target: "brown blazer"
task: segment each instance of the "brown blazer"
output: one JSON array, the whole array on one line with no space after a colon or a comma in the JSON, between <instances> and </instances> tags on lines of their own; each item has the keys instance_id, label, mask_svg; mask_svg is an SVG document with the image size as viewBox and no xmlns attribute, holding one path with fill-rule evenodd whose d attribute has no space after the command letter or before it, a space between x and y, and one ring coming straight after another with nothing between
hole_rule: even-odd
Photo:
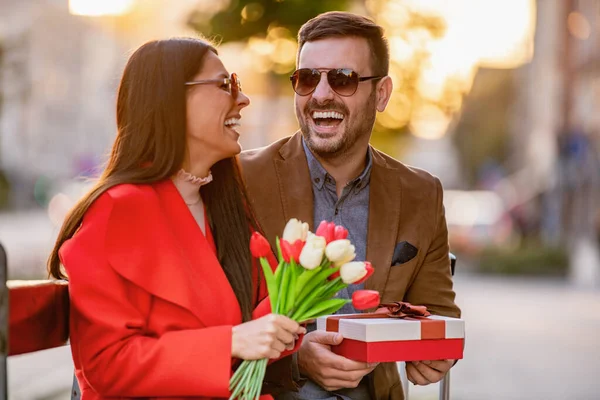
<instances>
[{"instance_id":1,"label":"brown blazer","mask_svg":"<svg viewBox=\"0 0 600 400\"><path fill-rule=\"evenodd\" d=\"M407 166L379 151L372 148L373 164L370 181L370 199L366 258L374 265L375 272L365 284L366 288L380 291L382 302L405 301L418 305L424 305L434 314L455 317L460 317L460 311L454 302L455 297L450 270L448 235L442 200L443 191L439 179L422 170ZM308 223L313 231L313 195L308 166L301 139L301 135L298 131L294 136L282 139L264 148L246 151L240 155L240 161L250 200L261 226L273 246L276 235L280 236L287 221L294 217ZM373 398L379 400L387 399L400 400L404 398L396 363L382 363L373 372L370 380ZM391 265L396 244L407 241L418 249L416 256L410 260L401 264Z\"/></svg>"}]
</instances>

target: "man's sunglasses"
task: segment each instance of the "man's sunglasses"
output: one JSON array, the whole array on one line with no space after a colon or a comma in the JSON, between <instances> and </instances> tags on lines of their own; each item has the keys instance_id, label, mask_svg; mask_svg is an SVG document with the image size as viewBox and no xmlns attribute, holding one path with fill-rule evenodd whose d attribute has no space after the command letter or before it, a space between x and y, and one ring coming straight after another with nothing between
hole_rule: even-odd
<instances>
[{"instance_id":1,"label":"man's sunglasses","mask_svg":"<svg viewBox=\"0 0 600 400\"><path fill-rule=\"evenodd\" d=\"M241 83L236 73L232 73L229 78L224 78L210 79L195 81L186 82L185 85L188 86L207 84L216 83L214 84L219 84L219 87L227 91L231 94L234 99L236 99L239 93L242 92Z\"/></svg>"},{"instance_id":2,"label":"man's sunglasses","mask_svg":"<svg viewBox=\"0 0 600 400\"><path fill-rule=\"evenodd\" d=\"M320 81L323 73L327 72L327 81L332 90L341 96L352 96L356 91L360 82L383 78L383 76L375 76L361 77L354 71L350 69L332 69L327 71L316 69L303 68L295 71L290 77L294 91L301 96L306 96L314 92Z\"/></svg>"}]
</instances>

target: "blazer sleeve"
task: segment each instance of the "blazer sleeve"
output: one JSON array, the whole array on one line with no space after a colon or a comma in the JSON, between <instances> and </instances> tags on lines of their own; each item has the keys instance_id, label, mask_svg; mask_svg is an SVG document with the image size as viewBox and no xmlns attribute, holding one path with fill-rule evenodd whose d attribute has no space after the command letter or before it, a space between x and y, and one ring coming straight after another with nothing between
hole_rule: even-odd
<instances>
[{"instance_id":1,"label":"blazer sleeve","mask_svg":"<svg viewBox=\"0 0 600 400\"><path fill-rule=\"evenodd\" d=\"M131 293L141 289L117 274L107 260L103 243L108 224L113 223L111 211L114 205L109 193L104 193L89 210L80 229L74 237L65 243L60 251L61 261L68 274L71 305L71 340L73 356L90 387L103 397L121 396L128 397L162 397L183 396L226 397L230 395L228 385L231 374L231 326L215 326L198 329L171 331L159 337L145 335L140 328L144 323L146 314L130 301Z\"/></svg>"},{"instance_id":2,"label":"blazer sleeve","mask_svg":"<svg viewBox=\"0 0 600 400\"><path fill-rule=\"evenodd\" d=\"M425 305L432 314L454 317L460 317L460 310L454 301L455 295L450 268L448 233L443 202L443 192L441 182L436 177L436 193L434 237L428 249L422 265L407 292L405 297L406 301L416 305Z\"/></svg>"}]
</instances>

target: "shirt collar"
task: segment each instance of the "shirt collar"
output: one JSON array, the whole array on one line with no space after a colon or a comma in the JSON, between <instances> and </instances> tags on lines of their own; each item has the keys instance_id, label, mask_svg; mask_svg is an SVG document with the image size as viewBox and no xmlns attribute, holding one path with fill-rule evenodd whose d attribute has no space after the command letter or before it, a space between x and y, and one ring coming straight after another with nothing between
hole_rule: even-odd
<instances>
[{"instance_id":1,"label":"shirt collar","mask_svg":"<svg viewBox=\"0 0 600 400\"><path fill-rule=\"evenodd\" d=\"M315 186L320 190L325 183L326 179L329 175L321 164L309 149L303 137L302 140L302 144L306 156L310 175L312 183ZM361 175L352 181L351 184L356 186L356 189L359 191L366 187L369 183L370 179L370 174L373 162L372 161L371 146L368 147L366 165ZM330 178L333 182L333 177Z\"/></svg>"}]
</instances>

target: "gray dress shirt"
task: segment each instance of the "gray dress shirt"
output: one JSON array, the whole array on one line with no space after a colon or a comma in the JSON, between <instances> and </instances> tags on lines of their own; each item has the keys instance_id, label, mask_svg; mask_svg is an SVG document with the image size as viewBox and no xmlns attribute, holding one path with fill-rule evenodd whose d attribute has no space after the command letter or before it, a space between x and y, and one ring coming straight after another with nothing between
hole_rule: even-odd
<instances>
[{"instance_id":1,"label":"gray dress shirt","mask_svg":"<svg viewBox=\"0 0 600 400\"><path fill-rule=\"evenodd\" d=\"M344 226L349 232L348 238L355 247L357 261L365 261L366 251L369 203L369 190L370 174L372 167L372 157L369 149L366 155L366 167L360 175L345 186L340 197L337 196L335 180L327 172L308 148L303 139L303 145L306 155L313 188L314 214L314 230L323 219ZM301 399L319 399L370 400L370 396L367 378L365 377L357 388L329 392L310 380L307 380L298 393L290 392L278 397L278 399L292 400ZM349 299L354 291L363 288L363 284L351 285L339 292L336 297ZM341 314L359 312L349 303L337 312ZM309 332L315 329L314 323L308 327Z\"/></svg>"}]
</instances>

